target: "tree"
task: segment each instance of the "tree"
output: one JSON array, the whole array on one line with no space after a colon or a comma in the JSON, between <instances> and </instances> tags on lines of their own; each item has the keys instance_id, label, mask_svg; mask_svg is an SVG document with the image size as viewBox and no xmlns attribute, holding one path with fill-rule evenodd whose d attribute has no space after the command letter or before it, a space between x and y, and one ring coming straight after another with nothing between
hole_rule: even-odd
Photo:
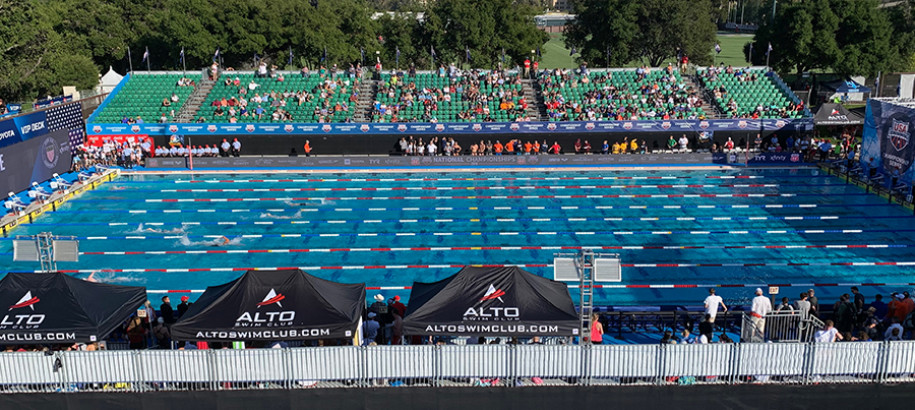
<instances>
[{"instance_id":1,"label":"tree","mask_svg":"<svg viewBox=\"0 0 915 410\"><path fill-rule=\"evenodd\" d=\"M754 38L753 64L766 63L766 51L770 42L773 49L768 62L778 70L803 72L815 69L830 69L841 75L875 75L879 71L898 69L904 65L901 47L892 44L901 38L905 43L906 33L894 33L887 10L878 8L878 0L841 1L837 0L807 0L809 1L779 3L780 7L777 11L774 22L765 22Z\"/></svg>"},{"instance_id":2,"label":"tree","mask_svg":"<svg viewBox=\"0 0 915 410\"><path fill-rule=\"evenodd\" d=\"M529 53L545 44L549 36L537 28L534 22L535 9L523 5L515 4L510 0L444 0L436 2L427 10L423 27L423 42L424 50L434 45L437 61L458 62L466 62L466 50L470 51L472 65L476 67L493 67L500 61L503 48L507 57L516 63L524 60Z\"/></svg>"},{"instance_id":3,"label":"tree","mask_svg":"<svg viewBox=\"0 0 915 410\"><path fill-rule=\"evenodd\" d=\"M11 2L0 7L0 38L4 39L0 46L0 93L6 101L31 100L49 95L59 95L63 85L72 85L83 88L88 88L98 83L98 68L79 46L68 41L67 37L56 30L61 24L61 12L66 10L65 5L49 2Z\"/></svg>"},{"instance_id":4,"label":"tree","mask_svg":"<svg viewBox=\"0 0 915 410\"><path fill-rule=\"evenodd\" d=\"M687 54L694 63L707 64L712 62L711 51L715 41L715 27L713 14L715 10L709 0L581 0L575 4L575 13L578 17L566 29L566 45L581 52L581 60L604 62L609 48L611 65L619 66L634 61L642 61L656 67L666 60L677 56L680 50Z\"/></svg>"}]
</instances>

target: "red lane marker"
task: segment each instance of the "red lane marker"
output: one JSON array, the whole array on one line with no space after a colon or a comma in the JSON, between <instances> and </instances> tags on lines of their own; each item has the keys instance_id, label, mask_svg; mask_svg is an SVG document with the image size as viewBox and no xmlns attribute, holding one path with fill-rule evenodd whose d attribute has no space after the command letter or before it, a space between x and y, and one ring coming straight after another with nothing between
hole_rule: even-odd
<instances>
[{"instance_id":1,"label":"red lane marker","mask_svg":"<svg viewBox=\"0 0 915 410\"><path fill-rule=\"evenodd\" d=\"M188 272L207 272L211 270L208 268L192 268L188 270L190 271Z\"/></svg>"},{"instance_id":2,"label":"red lane marker","mask_svg":"<svg viewBox=\"0 0 915 410\"><path fill-rule=\"evenodd\" d=\"M877 262L876 265L881 266L893 266L897 265L897 262Z\"/></svg>"},{"instance_id":3,"label":"red lane marker","mask_svg":"<svg viewBox=\"0 0 915 410\"><path fill-rule=\"evenodd\" d=\"M310 250L308 249L290 249L289 252L310 252Z\"/></svg>"},{"instance_id":4,"label":"red lane marker","mask_svg":"<svg viewBox=\"0 0 915 410\"><path fill-rule=\"evenodd\" d=\"M685 284L679 285L676 284L672 287L677 288L696 288L699 286L697 285L687 285Z\"/></svg>"},{"instance_id":5,"label":"red lane marker","mask_svg":"<svg viewBox=\"0 0 915 410\"><path fill-rule=\"evenodd\" d=\"M332 248L331 247L330 252L346 252L350 251L350 248Z\"/></svg>"}]
</instances>

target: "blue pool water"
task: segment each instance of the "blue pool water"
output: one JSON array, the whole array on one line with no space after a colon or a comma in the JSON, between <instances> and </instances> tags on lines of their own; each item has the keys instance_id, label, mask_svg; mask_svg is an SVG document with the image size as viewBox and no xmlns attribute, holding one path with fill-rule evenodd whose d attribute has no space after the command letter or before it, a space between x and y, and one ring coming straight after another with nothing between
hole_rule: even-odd
<instances>
[{"instance_id":1,"label":"blue pool water","mask_svg":"<svg viewBox=\"0 0 915 410\"><path fill-rule=\"evenodd\" d=\"M782 295L793 299L811 283L913 283L912 267L898 262L915 262L915 220L910 211L814 169L786 170L757 170L532 172L371 174L367 173L292 175L227 174L216 176L184 175L127 175L80 196L31 224L16 228L14 236L46 231L79 237L81 254L79 263L60 263L58 268L105 282L145 286L152 290L199 289L229 281L242 274L229 268L306 267L308 272L330 280L386 287L410 286L413 281L434 281L455 273L463 264L519 264L536 274L552 278L552 258L561 246L615 247L625 265L621 285L713 285L802 284L795 288L782 287ZM698 304L706 289L611 288L596 291L598 304ZM736 288L719 290L732 304L748 301L754 289ZM818 286L818 296L829 298L848 291L847 286ZM0 241L0 257L11 262L12 242L7 237ZM4 262L9 271L36 270L35 263ZM866 287L865 294L904 289L896 285ZM384 294L408 296L409 290L385 290ZM865 266L834 265L857 261Z\"/></svg>"}]
</instances>

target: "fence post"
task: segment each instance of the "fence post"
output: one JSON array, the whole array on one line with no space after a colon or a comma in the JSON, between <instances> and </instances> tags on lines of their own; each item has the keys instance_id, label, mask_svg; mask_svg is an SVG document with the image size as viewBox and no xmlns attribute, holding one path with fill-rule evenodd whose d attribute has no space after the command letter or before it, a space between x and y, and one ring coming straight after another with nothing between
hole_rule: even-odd
<instances>
[{"instance_id":1,"label":"fence post","mask_svg":"<svg viewBox=\"0 0 915 410\"><path fill-rule=\"evenodd\" d=\"M66 391L67 382L67 378L65 374L65 370L63 366L65 365L63 358L64 356L64 351L59 351L54 354L55 359L52 363L52 370L58 374L58 391L62 392ZM56 367L59 360L62 366L59 368Z\"/></svg>"},{"instance_id":2,"label":"fence post","mask_svg":"<svg viewBox=\"0 0 915 410\"><path fill-rule=\"evenodd\" d=\"M218 368L216 362L216 350L210 349L206 350L207 358L207 365L209 369L210 379L210 390L215 391L219 390L219 379Z\"/></svg>"},{"instance_id":3,"label":"fence post","mask_svg":"<svg viewBox=\"0 0 915 410\"><path fill-rule=\"evenodd\" d=\"M666 360L667 351L667 345L661 344L656 347L657 353L657 359L656 363L657 375L655 383L657 385L663 385L667 379L665 370L666 366L664 365Z\"/></svg>"},{"instance_id":4,"label":"fence post","mask_svg":"<svg viewBox=\"0 0 915 410\"><path fill-rule=\"evenodd\" d=\"M738 378L741 367L741 344L737 343L734 343L729 350L731 356L729 360L730 365L727 384L735 385Z\"/></svg>"},{"instance_id":5,"label":"fence post","mask_svg":"<svg viewBox=\"0 0 915 410\"><path fill-rule=\"evenodd\" d=\"M138 350L134 350L129 352L130 356L133 361L135 366L135 370L134 383L131 384L132 388L127 389L137 392L143 391L147 387L147 383L143 376L143 369L141 368L140 351Z\"/></svg>"},{"instance_id":6,"label":"fence post","mask_svg":"<svg viewBox=\"0 0 915 410\"><path fill-rule=\"evenodd\" d=\"M587 386L591 386L591 371L592 349L593 345L589 343L590 344L579 345L579 347L581 358L581 364L579 368L579 375L578 379L580 385Z\"/></svg>"},{"instance_id":7,"label":"fence post","mask_svg":"<svg viewBox=\"0 0 915 410\"><path fill-rule=\"evenodd\" d=\"M887 341L883 341L880 345L880 349L878 350L877 367L874 379L876 383L882 383L886 381L887 367L890 346L891 342Z\"/></svg>"},{"instance_id":8,"label":"fence post","mask_svg":"<svg viewBox=\"0 0 915 410\"><path fill-rule=\"evenodd\" d=\"M803 373L802 375L804 384L812 384L814 376L813 372L814 368L816 352L816 344L813 342L808 342L805 344L804 355L804 362Z\"/></svg>"}]
</instances>

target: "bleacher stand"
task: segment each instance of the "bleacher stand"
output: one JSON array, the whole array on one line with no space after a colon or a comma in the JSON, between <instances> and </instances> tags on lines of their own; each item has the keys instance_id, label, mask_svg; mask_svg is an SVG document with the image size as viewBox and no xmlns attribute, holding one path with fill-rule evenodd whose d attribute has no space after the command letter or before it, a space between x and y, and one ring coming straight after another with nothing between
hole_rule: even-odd
<instances>
[{"instance_id":1,"label":"bleacher stand","mask_svg":"<svg viewBox=\"0 0 915 410\"><path fill-rule=\"evenodd\" d=\"M163 116L169 121L175 121L177 114L194 89L190 82L182 81L184 77L180 74L157 74L153 75L133 74L122 88L111 100L103 110L99 112L94 121L101 123L129 123L138 122L138 118L147 123L160 122ZM163 105L166 100L169 106Z\"/></svg>"},{"instance_id":2,"label":"bleacher stand","mask_svg":"<svg viewBox=\"0 0 915 410\"><path fill-rule=\"evenodd\" d=\"M350 122L359 96L358 91L360 79L357 75L350 76L343 72L332 74L327 72L302 75L277 72L274 76L260 76L255 73L227 72L221 76L197 113L197 122L242 123L273 123L286 122L331 123Z\"/></svg>"},{"instance_id":3,"label":"bleacher stand","mask_svg":"<svg viewBox=\"0 0 915 410\"><path fill-rule=\"evenodd\" d=\"M707 115L702 109L702 100L698 91L686 85L678 71L671 66L659 69L640 68L633 70L606 71L562 70L542 71L538 77L550 121L635 120L702 119Z\"/></svg>"},{"instance_id":4,"label":"bleacher stand","mask_svg":"<svg viewBox=\"0 0 915 410\"><path fill-rule=\"evenodd\" d=\"M761 68L736 68L729 67L712 67L702 70L698 74L704 87L708 88L715 98L715 102L726 118L760 118L765 119L788 118L801 118L804 114L804 105L797 98L779 87L774 77L767 74L766 70Z\"/></svg>"},{"instance_id":5,"label":"bleacher stand","mask_svg":"<svg viewBox=\"0 0 915 410\"><path fill-rule=\"evenodd\" d=\"M379 87L373 109L372 122L509 122L526 120L525 111L529 103L524 99L520 74L503 71L492 71L476 70L464 71L452 69L445 76L443 69L437 73L417 73L413 75L398 73L381 75L382 83Z\"/></svg>"}]
</instances>

